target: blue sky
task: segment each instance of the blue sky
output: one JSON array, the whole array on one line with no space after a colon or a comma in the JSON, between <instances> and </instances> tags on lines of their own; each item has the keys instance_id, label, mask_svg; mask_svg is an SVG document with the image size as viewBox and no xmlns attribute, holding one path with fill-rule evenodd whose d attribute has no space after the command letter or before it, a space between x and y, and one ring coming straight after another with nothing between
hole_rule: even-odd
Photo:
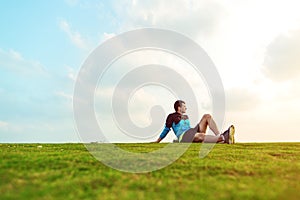
<instances>
[{"instance_id":1,"label":"blue sky","mask_svg":"<svg viewBox=\"0 0 300 200\"><path fill-rule=\"evenodd\" d=\"M300 18L298 1L238 1L234 0L224 1L192 1L176 0L171 4L167 1L91 1L73 0L44 2L35 0L21 1L1 1L0 12L0 115L0 142L76 142L80 141L75 130L75 125L73 120L72 101L74 82L82 64L92 50L108 38L123 32L137 28L148 27L171 29L186 35L203 47L214 62L222 78L227 98L226 118L223 129L233 122L237 127L239 141L300 141L300 134L297 134L300 108L298 104L300 98L299 87L300 77L298 56L300 52ZM154 95L150 90L140 91L148 99ZM168 108L168 104L175 98L170 99L162 102L164 108ZM114 124L110 123L111 127L106 127L108 132L114 130ZM148 118L139 123L150 122ZM135 115L141 117L141 112ZM167 95L162 91L160 95ZM159 102L157 98L152 101Z\"/></svg>"},{"instance_id":2,"label":"blue sky","mask_svg":"<svg viewBox=\"0 0 300 200\"><path fill-rule=\"evenodd\" d=\"M7 129L1 130L1 141L14 141L18 142L27 141L78 141L78 137L74 133L74 129L72 123L72 113L69 107L69 103L68 95L71 95L73 90L73 81L71 77L76 75L76 72L90 51L102 40L102 36L105 31L109 31L116 29L112 23L107 23L109 16L106 17L109 5L100 2L98 7L88 3L82 5L78 5L62 1L54 1L49 4L39 1L7 1L1 3L0 22L2 28L0 40L1 58L1 121L7 123ZM77 31L71 31L77 29L82 30L81 35L76 41L72 41L72 36L66 34L69 28L74 36ZM66 28L61 28L65 24Z\"/></svg>"}]
</instances>

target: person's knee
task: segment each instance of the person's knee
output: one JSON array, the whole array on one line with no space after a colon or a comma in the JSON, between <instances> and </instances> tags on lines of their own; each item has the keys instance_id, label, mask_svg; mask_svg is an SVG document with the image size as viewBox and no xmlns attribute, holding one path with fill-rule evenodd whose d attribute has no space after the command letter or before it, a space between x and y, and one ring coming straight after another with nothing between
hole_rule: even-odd
<instances>
[{"instance_id":1,"label":"person's knee","mask_svg":"<svg viewBox=\"0 0 300 200\"><path fill-rule=\"evenodd\" d=\"M213 117L209 114L205 114L204 113L203 118L208 119L212 118Z\"/></svg>"},{"instance_id":2,"label":"person's knee","mask_svg":"<svg viewBox=\"0 0 300 200\"><path fill-rule=\"evenodd\" d=\"M196 133L194 137L194 140L192 141L197 142L203 142L204 140L205 134L203 133Z\"/></svg>"}]
</instances>

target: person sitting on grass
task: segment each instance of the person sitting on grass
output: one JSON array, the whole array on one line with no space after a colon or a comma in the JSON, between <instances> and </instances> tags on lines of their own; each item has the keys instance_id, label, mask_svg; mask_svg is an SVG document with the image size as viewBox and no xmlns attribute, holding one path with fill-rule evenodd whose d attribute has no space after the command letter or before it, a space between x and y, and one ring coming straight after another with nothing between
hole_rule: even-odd
<instances>
[{"instance_id":1,"label":"person sitting on grass","mask_svg":"<svg viewBox=\"0 0 300 200\"><path fill-rule=\"evenodd\" d=\"M174 104L174 108L176 112L169 114L166 120L165 127L159 137L155 142L159 143L159 142L163 140L172 128L175 134L178 139L178 142L199 142L197 143L205 142L216 143L214 142L229 144L234 144L235 142L234 136L235 132L235 127L232 125L224 132L221 135L215 122L210 114L204 114L202 118L198 124L193 128L190 127L190 122L188 116L183 114L186 112L187 108L184 101L178 99ZM206 135L207 126L211 129L215 135Z\"/></svg>"}]
</instances>

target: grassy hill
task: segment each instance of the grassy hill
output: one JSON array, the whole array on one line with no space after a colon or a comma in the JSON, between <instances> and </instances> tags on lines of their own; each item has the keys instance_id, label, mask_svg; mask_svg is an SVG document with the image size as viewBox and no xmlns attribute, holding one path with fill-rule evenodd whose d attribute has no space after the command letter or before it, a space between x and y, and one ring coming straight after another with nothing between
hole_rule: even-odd
<instances>
[{"instance_id":1,"label":"grassy hill","mask_svg":"<svg viewBox=\"0 0 300 200\"><path fill-rule=\"evenodd\" d=\"M300 143L242 143L234 145L217 144L207 157L200 159L199 154L200 144L192 144L186 153L171 165L161 170L143 174L124 173L107 167L95 159L82 144L0 144L0 199L104 199L183 199L300 199ZM117 144L126 150L146 152L162 147L166 144Z\"/></svg>"}]
</instances>

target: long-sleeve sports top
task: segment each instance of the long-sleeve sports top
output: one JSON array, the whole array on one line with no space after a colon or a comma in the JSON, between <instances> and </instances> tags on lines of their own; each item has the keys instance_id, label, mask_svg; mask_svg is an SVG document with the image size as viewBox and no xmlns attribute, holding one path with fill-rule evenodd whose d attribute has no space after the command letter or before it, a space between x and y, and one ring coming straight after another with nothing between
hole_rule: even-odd
<instances>
[{"instance_id":1,"label":"long-sleeve sports top","mask_svg":"<svg viewBox=\"0 0 300 200\"><path fill-rule=\"evenodd\" d=\"M159 137L162 139L166 137L166 136L172 128L178 139L182 133L187 130L190 129L190 123L189 119L187 115L183 115L179 113L176 112L174 113L169 114L166 120L165 126L162 132Z\"/></svg>"}]
</instances>

